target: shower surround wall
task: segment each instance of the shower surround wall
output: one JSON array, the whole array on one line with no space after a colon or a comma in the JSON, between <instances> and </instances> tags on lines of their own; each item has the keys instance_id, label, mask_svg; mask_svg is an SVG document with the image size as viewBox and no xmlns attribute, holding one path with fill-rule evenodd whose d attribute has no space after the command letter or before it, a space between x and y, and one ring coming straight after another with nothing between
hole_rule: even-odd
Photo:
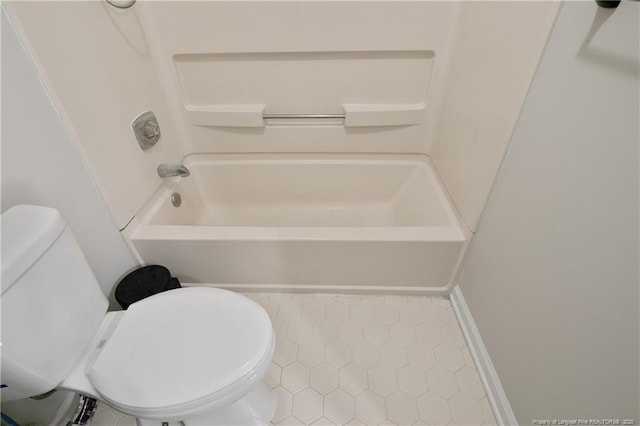
<instances>
[{"instance_id":1,"label":"shower surround wall","mask_svg":"<svg viewBox=\"0 0 640 426\"><path fill-rule=\"evenodd\" d=\"M140 5L140 15L146 32L158 47L160 70L164 73L167 90L181 118L185 154L211 152L425 152L429 150L440 104L458 5L446 2L149 2ZM308 123L298 126L281 121L265 125L261 119L262 111L269 113L347 113L347 123ZM352 124L353 118L358 112L367 123Z\"/></svg>"},{"instance_id":2,"label":"shower surround wall","mask_svg":"<svg viewBox=\"0 0 640 426\"><path fill-rule=\"evenodd\" d=\"M115 9L102 1L44 2L3 2L3 6L27 50L29 51L54 104L112 212L119 227L124 228L145 200L160 183L154 169L161 162L180 161L183 155L154 62L151 49L134 13ZM162 128L162 141L146 152L141 152L132 134L130 124L134 117L147 110L155 111Z\"/></svg>"},{"instance_id":3,"label":"shower surround wall","mask_svg":"<svg viewBox=\"0 0 640 426\"><path fill-rule=\"evenodd\" d=\"M204 2L140 2L125 11L97 2L8 2L4 3L37 64L120 226L125 227L162 183L153 170L160 162L178 162L193 154L327 153L394 155L413 154L430 157L459 214L458 222L467 238L473 231L559 6L550 2L498 2L485 5L463 2L400 1ZM149 108L158 115L163 134L159 143L146 153L139 150L128 127L132 118ZM262 114L345 114L345 120L262 120ZM55 30L47 23L57 21Z\"/></svg>"}]
</instances>

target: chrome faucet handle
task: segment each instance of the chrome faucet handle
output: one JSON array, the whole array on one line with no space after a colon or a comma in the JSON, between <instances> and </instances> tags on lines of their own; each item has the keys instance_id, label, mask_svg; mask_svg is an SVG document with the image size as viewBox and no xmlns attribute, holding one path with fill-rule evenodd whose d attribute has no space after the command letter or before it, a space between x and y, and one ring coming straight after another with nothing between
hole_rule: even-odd
<instances>
[{"instance_id":1,"label":"chrome faucet handle","mask_svg":"<svg viewBox=\"0 0 640 426\"><path fill-rule=\"evenodd\" d=\"M145 122L142 131L143 136L148 139L154 139L155 137L159 137L160 133L160 129L157 123L158 122L150 121L152 120Z\"/></svg>"},{"instance_id":2,"label":"chrome faucet handle","mask_svg":"<svg viewBox=\"0 0 640 426\"><path fill-rule=\"evenodd\" d=\"M132 128L137 141L140 147L143 151L148 149L155 145L159 141L161 134L159 124L153 112L147 111L136 117L132 123Z\"/></svg>"}]
</instances>

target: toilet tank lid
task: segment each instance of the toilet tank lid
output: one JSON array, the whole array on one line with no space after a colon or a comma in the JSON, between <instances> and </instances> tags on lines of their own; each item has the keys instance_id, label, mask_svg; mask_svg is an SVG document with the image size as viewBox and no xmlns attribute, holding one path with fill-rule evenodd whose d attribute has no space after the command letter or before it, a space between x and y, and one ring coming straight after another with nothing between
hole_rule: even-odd
<instances>
[{"instance_id":1,"label":"toilet tank lid","mask_svg":"<svg viewBox=\"0 0 640 426\"><path fill-rule=\"evenodd\" d=\"M18 205L10 208L0 215L1 245L1 292L3 293L48 249L64 230L66 224L60 212L53 208L29 205Z\"/></svg>"}]
</instances>

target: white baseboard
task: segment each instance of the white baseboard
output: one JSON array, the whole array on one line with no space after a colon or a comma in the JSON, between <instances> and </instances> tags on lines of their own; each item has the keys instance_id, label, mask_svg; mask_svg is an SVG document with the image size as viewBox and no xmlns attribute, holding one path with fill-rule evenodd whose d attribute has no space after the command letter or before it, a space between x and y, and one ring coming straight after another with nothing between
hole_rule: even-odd
<instances>
[{"instance_id":1,"label":"white baseboard","mask_svg":"<svg viewBox=\"0 0 640 426\"><path fill-rule=\"evenodd\" d=\"M455 286L450 294L450 300L455 313L458 320L481 379L487 393L488 400L493 410L498 425L517 425L517 421L488 353L481 336L461 291L459 286Z\"/></svg>"}]
</instances>

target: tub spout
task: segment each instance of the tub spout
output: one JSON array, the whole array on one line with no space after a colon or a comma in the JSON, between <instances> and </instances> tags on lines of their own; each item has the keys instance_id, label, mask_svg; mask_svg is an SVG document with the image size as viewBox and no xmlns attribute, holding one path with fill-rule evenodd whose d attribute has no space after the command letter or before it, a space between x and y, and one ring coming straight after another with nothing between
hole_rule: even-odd
<instances>
[{"instance_id":1,"label":"tub spout","mask_svg":"<svg viewBox=\"0 0 640 426\"><path fill-rule=\"evenodd\" d=\"M186 177L190 175L190 171L184 165L176 164L168 164L162 163L157 168L157 172L160 177L171 177L175 176Z\"/></svg>"}]
</instances>

